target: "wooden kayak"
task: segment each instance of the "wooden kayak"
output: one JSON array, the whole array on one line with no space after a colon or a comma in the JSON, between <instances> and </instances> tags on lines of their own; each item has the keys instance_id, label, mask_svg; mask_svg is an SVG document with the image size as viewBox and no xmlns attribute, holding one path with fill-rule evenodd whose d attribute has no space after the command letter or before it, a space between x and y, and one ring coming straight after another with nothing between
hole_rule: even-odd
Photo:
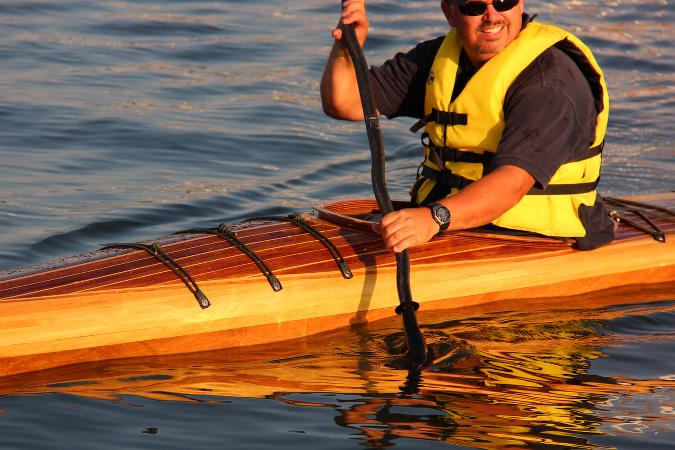
<instances>
[{"instance_id":1,"label":"wooden kayak","mask_svg":"<svg viewBox=\"0 0 675 450\"><path fill-rule=\"evenodd\" d=\"M89 361L196 352L277 342L392 316L397 300L394 257L370 228L377 215L374 200L347 200L318 205L315 212L285 217L262 218L212 230L195 230L127 246L117 245L35 266L0 273L0 377ZM576 251L569 242L539 236L503 234L493 230L474 230L446 233L410 250L412 292L422 311L455 308L513 299L513 309L522 308L527 299L556 299L619 286L665 283L675 291L675 248L673 243L675 192L612 202L611 206L620 223L615 242L592 252Z\"/></svg>"},{"instance_id":2,"label":"wooden kayak","mask_svg":"<svg viewBox=\"0 0 675 450\"><path fill-rule=\"evenodd\" d=\"M390 317L351 328L344 328L286 341L222 350L87 362L32 372L0 377L0 392L7 395L18 395L60 392L101 399L114 400L130 395L160 400L189 401L196 395L260 398L273 397L281 393L310 393L331 392L354 393L373 392L399 394L404 377L382 373L381 367L389 362L404 340L400 317ZM675 386L675 380L638 380L613 376L614 383L597 384L595 377L583 383L564 383L571 376L578 376L579 367L603 355L598 349L618 344L613 335L588 331L598 325L634 313L650 315L675 311L672 299L672 291L659 283L645 286L630 286L570 296L519 301L519 309L533 313L514 313L512 299L450 309L420 310L428 345L439 350L436 365L440 370L424 374L423 395L434 397L439 386L445 396L450 376L452 388L465 393L486 394L485 387L494 386L491 397L507 393L501 388L506 384L514 388L514 402L521 405L523 375L529 386L533 379L530 374L547 375L541 388L549 392L552 380L558 380L556 391L594 394L612 392L614 387L623 392L649 392L649 388ZM639 301L648 298L652 304L605 308L627 298ZM477 363L498 369L470 371L473 376L466 376L465 369ZM520 366L525 359L529 363L524 376ZM480 355L490 355L487 362L479 363ZM503 313L508 313L508 323L500 322ZM449 364L460 370L448 372ZM532 369L538 359L542 365ZM556 363L549 356L553 350ZM561 363L562 370L552 369ZM432 333L425 325L433 325Z\"/></svg>"}]
</instances>

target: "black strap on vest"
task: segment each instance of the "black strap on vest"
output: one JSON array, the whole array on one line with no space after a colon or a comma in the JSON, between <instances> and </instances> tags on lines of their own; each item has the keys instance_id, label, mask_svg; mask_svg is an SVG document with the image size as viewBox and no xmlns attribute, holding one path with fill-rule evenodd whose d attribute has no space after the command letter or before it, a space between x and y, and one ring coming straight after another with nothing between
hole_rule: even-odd
<instances>
[{"instance_id":1,"label":"black strap on vest","mask_svg":"<svg viewBox=\"0 0 675 450\"><path fill-rule=\"evenodd\" d=\"M455 148L447 147L440 147L435 145L430 141L428 133L424 132L421 136L422 145L429 148L429 160L438 166L443 167L445 162L455 162L478 163L482 164L486 167L488 167L492 159L493 154L489 152L481 154L467 151L463 151Z\"/></svg>"},{"instance_id":2,"label":"black strap on vest","mask_svg":"<svg viewBox=\"0 0 675 450\"><path fill-rule=\"evenodd\" d=\"M438 147L432 144L428 146L430 153L430 160L436 164L436 160L440 162L455 162L478 163L488 166L492 158L492 153L487 153L481 154L459 150L459 149L447 147Z\"/></svg>"},{"instance_id":3,"label":"black strap on vest","mask_svg":"<svg viewBox=\"0 0 675 450\"><path fill-rule=\"evenodd\" d=\"M443 111L439 111L433 108L432 109L431 113L422 118L410 127L411 132L415 133L425 126L428 122L434 122L443 125L448 125L452 126L457 125L467 125L468 121L468 117L467 114Z\"/></svg>"},{"instance_id":4,"label":"black strap on vest","mask_svg":"<svg viewBox=\"0 0 675 450\"><path fill-rule=\"evenodd\" d=\"M589 149L588 151L589 153L577 159L569 161L567 162L575 162L580 161L585 159L589 159L602 153L604 149L605 141L603 140L598 146L590 148Z\"/></svg>"},{"instance_id":5,"label":"black strap on vest","mask_svg":"<svg viewBox=\"0 0 675 450\"><path fill-rule=\"evenodd\" d=\"M593 191L597 188L600 178L598 177L595 181L586 183L560 184L550 184L544 189L539 189L534 187L529 190L526 195L564 195L581 194ZM604 146L604 140L597 146L589 149L589 153L582 158L569 162L575 162L594 157L602 153Z\"/></svg>"},{"instance_id":6,"label":"black strap on vest","mask_svg":"<svg viewBox=\"0 0 675 450\"><path fill-rule=\"evenodd\" d=\"M459 150L454 148L436 146L428 140L428 133L423 133L421 138L423 145L430 149L428 160L443 169L438 171L423 164L418 174L428 179L432 179L439 183L445 192L449 193L452 188L462 189L473 181L466 178L453 174L443 167L445 162L483 163L483 174L487 173L494 154L488 152L481 154ZM593 191L598 187L599 178L592 182L565 184L549 184L544 190L534 187L529 190L526 195L566 195L581 194ZM574 162L594 157L602 153L604 146L604 141L597 146L590 148L587 155L580 159L569 162Z\"/></svg>"},{"instance_id":7,"label":"black strap on vest","mask_svg":"<svg viewBox=\"0 0 675 450\"><path fill-rule=\"evenodd\" d=\"M549 184L545 189L541 189L534 187L529 190L526 195L567 195L588 193L596 189L599 182L599 177L593 182L585 183L563 184Z\"/></svg>"},{"instance_id":8,"label":"black strap on vest","mask_svg":"<svg viewBox=\"0 0 675 450\"><path fill-rule=\"evenodd\" d=\"M460 190L472 183L473 181L464 177L454 174L447 170L438 171L427 166L422 166L420 173L421 176L435 181L442 186L447 187L445 190L449 193L452 188L460 189Z\"/></svg>"},{"instance_id":9,"label":"black strap on vest","mask_svg":"<svg viewBox=\"0 0 675 450\"><path fill-rule=\"evenodd\" d=\"M438 166L443 168L444 162L454 162L481 163L487 168L490 164L494 154L490 152L486 152L482 154L471 152L449 147L440 147L433 144L429 139L428 133L423 133L421 136L422 145L430 149L429 160ZM567 162L575 162L591 158L602 153L604 146L604 141L596 147L590 148L587 154L578 159Z\"/></svg>"},{"instance_id":10,"label":"black strap on vest","mask_svg":"<svg viewBox=\"0 0 675 450\"><path fill-rule=\"evenodd\" d=\"M443 187L443 191L449 194L452 188L462 189L472 183L473 181L464 177L454 174L447 170L438 171L425 165L420 169L420 175L428 179L434 180ZM565 184L549 184L545 189L531 188L526 195L564 195L581 194L593 191L597 186L599 182L599 177L596 181L587 183Z\"/></svg>"}]
</instances>

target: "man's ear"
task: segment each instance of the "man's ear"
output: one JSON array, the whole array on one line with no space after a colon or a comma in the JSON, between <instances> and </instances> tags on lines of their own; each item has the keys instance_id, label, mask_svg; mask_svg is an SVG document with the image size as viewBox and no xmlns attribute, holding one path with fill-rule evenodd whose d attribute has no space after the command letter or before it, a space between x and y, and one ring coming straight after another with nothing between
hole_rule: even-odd
<instances>
[{"instance_id":1,"label":"man's ear","mask_svg":"<svg viewBox=\"0 0 675 450\"><path fill-rule=\"evenodd\" d=\"M455 27L455 20L454 13L451 6L450 1L452 0L441 0L441 8L445 16L447 21L451 27Z\"/></svg>"}]
</instances>

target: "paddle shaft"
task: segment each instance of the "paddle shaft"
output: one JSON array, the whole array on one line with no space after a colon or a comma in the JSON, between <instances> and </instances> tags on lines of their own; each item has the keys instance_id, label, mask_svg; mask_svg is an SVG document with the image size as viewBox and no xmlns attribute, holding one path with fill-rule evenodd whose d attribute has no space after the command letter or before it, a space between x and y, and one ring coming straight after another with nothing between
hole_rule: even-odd
<instances>
[{"instance_id":1,"label":"paddle shaft","mask_svg":"<svg viewBox=\"0 0 675 450\"><path fill-rule=\"evenodd\" d=\"M376 200L381 212L386 215L394 210L386 185L385 174L385 158L384 145L377 112L368 80L367 65L365 57L356 37L355 28L351 25L342 25L343 38L352 60L355 70L364 117L371 153L371 176L373 189ZM426 360L426 344L418 325L415 311L417 304L413 301L410 286L410 263L408 251L404 250L396 254L397 268L397 290L400 304L397 310L402 316L408 349L407 354L414 366L421 366Z\"/></svg>"}]
</instances>

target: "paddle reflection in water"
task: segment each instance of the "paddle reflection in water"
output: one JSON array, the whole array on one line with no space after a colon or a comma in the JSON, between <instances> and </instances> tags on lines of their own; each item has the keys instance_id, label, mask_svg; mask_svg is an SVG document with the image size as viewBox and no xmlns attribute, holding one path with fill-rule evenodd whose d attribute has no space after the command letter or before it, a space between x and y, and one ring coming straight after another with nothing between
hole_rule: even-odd
<instances>
[{"instance_id":1,"label":"paddle reflection in water","mask_svg":"<svg viewBox=\"0 0 675 450\"><path fill-rule=\"evenodd\" d=\"M482 306L424 313L423 332L438 358L428 369L402 382L405 372L387 367L405 339L396 317L355 328L279 344L205 353L91 363L0 379L0 392L6 394L0 408L7 408L7 399L18 395L58 393L131 404L134 396L165 403L164 408L192 403L208 403L213 406L201 414L237 414L231 404L245 398L264 398L287 405L304 417L329 412L337 428L351 430L348 439L358 439L363 446L381 448L402 444L408 439L425 440L425 448L435 442L481 448L604 448L616 445L611 439L627 439L636 434L642 442L659 433L675 433L672 405L675 398L675 369L671 361L645 362L641 375L657 369L652 378L631 378L624 368L602 367L603 360L612 361L611 355L627 345L650 346L650 356L670 353L675 346L673 284L651 286L648 292L634 287L582 296L519 302L520 313L512 312L512 300ZM645 298L661 300L648 303L641 302Z\"/></svg>"}]
</instances>

